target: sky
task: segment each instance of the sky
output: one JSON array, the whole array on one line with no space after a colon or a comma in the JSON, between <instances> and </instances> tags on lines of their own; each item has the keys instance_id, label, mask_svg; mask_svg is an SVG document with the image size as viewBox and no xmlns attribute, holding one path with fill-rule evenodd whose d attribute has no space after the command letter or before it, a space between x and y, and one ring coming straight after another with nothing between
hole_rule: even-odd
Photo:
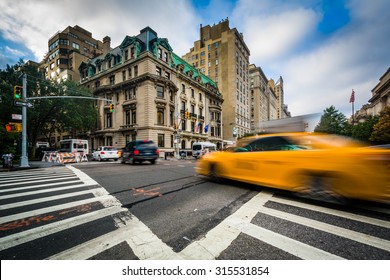
<instances>
[{"instance_id":1,"label":"sky","mask_svg":"<svg viewBox=\"0 0 390 280\"><path fill-rule=\"evenodd\" d=\"M324 109L332 105L349 118L352 112L352 107L349 101L353 89L355 93L355 111L368 102L372 95L372 90L378 83L380 78L390 66L390 0L384 0L199 0L81 0L0 0L0 69L5 69L7 65L15 65L20 59L40 62L48 50L48 41L56 32L64 30L68 26L78 25L91 32L94 38L102 41L103 37L110 36L112 48L118 46L127 35L132 36L138 35L140 30L148 25L157 32L159 37L168 39L173 51L180 56L186 54L198 39L200 26L217 24L222 20L229 19L229 28L235 28L242 34L250 52L250 63L262 68L267 78L277 80L282 75L284 83L284 101L293 116L316 113L322 113Z\"/></svg>"}]
</instances>

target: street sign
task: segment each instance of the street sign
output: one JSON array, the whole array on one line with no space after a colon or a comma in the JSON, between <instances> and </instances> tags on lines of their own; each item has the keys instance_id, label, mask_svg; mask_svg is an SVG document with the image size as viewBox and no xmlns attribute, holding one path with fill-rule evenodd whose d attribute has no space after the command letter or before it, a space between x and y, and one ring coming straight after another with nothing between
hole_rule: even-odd
<instances>
[{"instance_id":1,"label":"street sign","mask_svg":"<svg viewBox=\"0 0 390 280\"><path fill-rule=\"evenodd\" d=\"M12 119L15 120L22 120L22 115L20 114L12 114Z\"/></svg>"},{"instance_id":2,"label":"street sign","mask_svg":"<svg viewBox=\"0 0 390 280\"><path fill-rule=\"evenodd\" d=\"M34 104L32 103L30 103L26 101L22 101L14 100L14 105L17 106L24 107L33 108L34 106Z\"/></svg>"}]
</instances>

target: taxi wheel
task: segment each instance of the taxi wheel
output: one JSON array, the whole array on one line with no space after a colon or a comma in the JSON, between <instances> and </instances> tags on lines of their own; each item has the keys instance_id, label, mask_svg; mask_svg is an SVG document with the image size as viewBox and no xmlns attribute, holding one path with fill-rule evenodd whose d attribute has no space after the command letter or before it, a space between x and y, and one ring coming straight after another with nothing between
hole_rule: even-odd
<instances>
[{"instance_id":1,"label":"taxi wheel","mask_svg":"<svg viewBox=\"0 0 390 280\"><path fill-rule=\"evenodd\" d=\"M211 181L219 183L220 181L221 183L221 177L219 175L219 168L217 164L213 163L214 164L210 164L210 166L208 176L209 177Z\"/></svg>"},{"instance_id":2,"label":"taxi wheel","mask_svg":"<svg viewBox=\"0 0 390 280\"><path fill-rule=\"evenodd\" d=\"M98 161L101 162L102 160L100 156L99 154Z\"/></svg>"},{"instance_id":3,"label":"taxi wheel","mask_svg":"<svg viewBox=\"0 0 390 280\"><path fill-rule=\"evenodd\" d=\"M335 192L333 190L334 186L335 178L324 176L318 176L312 175L314 176L308 176L304 188L306 192L305 193L309 195L310 198L327 202L336 203L340 203L344 204L346 202L344 198Z\"/></svg>"}]
</instances>

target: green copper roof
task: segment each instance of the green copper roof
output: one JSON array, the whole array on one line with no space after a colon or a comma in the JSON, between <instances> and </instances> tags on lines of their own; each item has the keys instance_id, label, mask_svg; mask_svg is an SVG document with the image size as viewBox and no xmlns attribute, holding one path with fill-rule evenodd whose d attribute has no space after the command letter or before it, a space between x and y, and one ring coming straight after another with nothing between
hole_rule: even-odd
<instances>
[{"instance_id":1,"label":"green copper roof","mask_svg":"<svg viewBox=\"0 0 390 280\"><path fill-rule=\"evenodd\" d=\"M205 75L203 74L197 69L190 64L174 53L172 51L172 59L175 66L182 65L183 65L184 68L183 71L186 75L188 71L192 71L193 74L192 77L194 79L200 75L201 79L201 82L204 84L209 84L217 89L217 84L211 79ZM218 94L220 94L218 90Z\"/></svg>"}]
</instances>

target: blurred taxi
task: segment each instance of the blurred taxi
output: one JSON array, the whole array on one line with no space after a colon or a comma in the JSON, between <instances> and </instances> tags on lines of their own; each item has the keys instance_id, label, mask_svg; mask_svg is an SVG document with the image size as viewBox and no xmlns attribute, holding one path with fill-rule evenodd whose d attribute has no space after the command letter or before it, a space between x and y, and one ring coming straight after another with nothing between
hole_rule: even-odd
<instances>
[{"instance_id":1,"label":"blurred taxi","mask_svg":"<svg viewBox=\"0 0 390 280\"><path fill-rule=\"evenodd\" d=\"M370 147L365 147L351 139L339 136L310 133L284 133L282 134L271 134L251 137L240 140L235 148L228 151L214 153L206 155L197 163L196 170L198 174L207 176L215 180L223 178L274 188L282 189L301 193L314 197L321 197L334 199L347 198L390 202L390 149Z\"/></svg>"}]
</instances>

